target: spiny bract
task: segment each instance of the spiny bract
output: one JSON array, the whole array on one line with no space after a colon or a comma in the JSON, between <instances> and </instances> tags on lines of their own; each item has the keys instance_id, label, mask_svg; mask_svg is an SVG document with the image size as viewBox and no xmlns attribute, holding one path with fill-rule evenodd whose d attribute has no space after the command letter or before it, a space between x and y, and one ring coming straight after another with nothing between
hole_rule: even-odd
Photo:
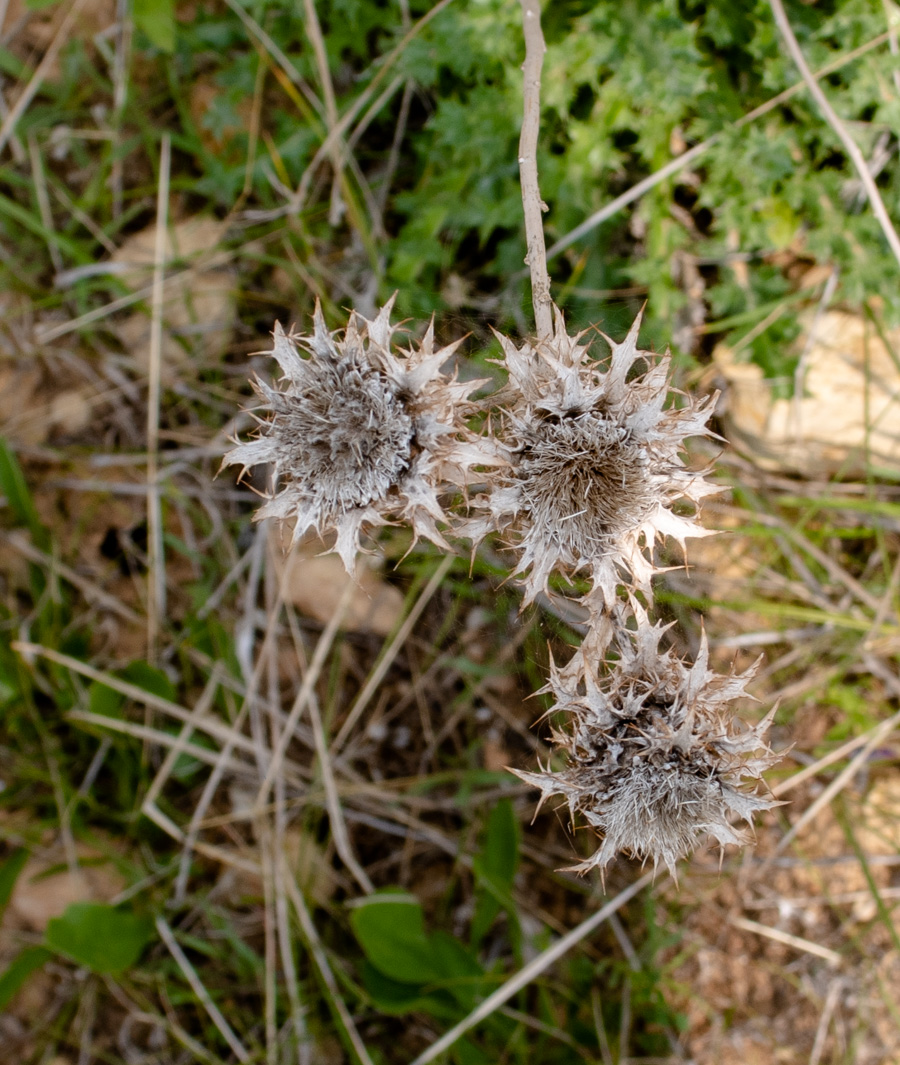
<instances>
[{"instance_id":1,"label":"spiny bract","mask_svg":"<svg viewBox=\"0 0 900 1065\"><path fill-rule=\"evenodd\" d=\"M711 835L720 845L747 843L749 833L730 824L729 815L736 815L751 824L753 814L779 803L741 787L743 778L759 779L761 773L779 759L763 739L775 710L756 726L737 729L726 704L742 695L755 670L723 676L708 669L708 652L705 635L695 665L687 666L671 651L660 651L659 642L665 627L650 625L645 613L636 606L637 632L618 627L615 639L620 656L603 682L586 674L580 682L554 667L548 689L556 698L555 708L571 715L570 729L554 730L554 743L566 753L567 766L559 772L516 772L542 792L541 802L556 794L566 799L572 819L580 813L604 840L598 852L575 868L582 873L598 866L603 871L620 850L665 866L674 874L676 863Z\"/></svg>"},{"instance_id":2,"label":"spiny bract","mask_svg":"<svg viewBox=\"0 0 900 1065\"><path fill-rule=\"evenodd\" d=\"M252 466L272 462L278 491L255 516L294 520L293 541L312 529L323 535L336 532L336 548L349 572L353 568L363 527L377 527L395 518L410 523L416 538L423 535L446 550L447 546L437 524L449 522L439 500L443 492L465 485L472 465L495 462L466 428L463 418L473 409L466 397L484 381L460 382L439 372L459 343L435 350L432 324L419 345L398 356L391 352L392 327L389 320L394 301L393 297L371 322L352 312L344 333L327 331L319 304L315 308L313 336L287 335L276 325L272 353L283 374L281 389L257 379L253 387L273 416L261 424L259 438L240 444L225 456L224 465Z\"/></svg>"},{"instance_id":3,"label":"spiny bract","mask_svg":"<svg viewBox=\"0 0 900 1065\"><path fill-rule=\"evenodd\" d=\"M698 504L705 495L720 490L686 467L679 453L686 437L710 434L707 425L716 398L686 400L684 407L663 409L669 394L669 358L637 349L640 315L621 345L604 336L613 353L606 369L587 356L588 346L578 344L584 333L569 337L561 313L555 308L555 334L544 342L529 341L520 348L499 333L510 382L492 402L501 403L501 436L509 465L490 480L489 492L479 501L485 515L468 523L465 531L477 541L492 531L511 532L520 557L515 573L523 576L526 604L545 588L554 570L569 578L581 570L591 570L592 592L583 600L592 612L612 607L620 580L648 595L655 568L652 556L656 539L670 534L684 547L685 537L706 534L691 518L672 513L671 504L680 498ZM629 373L638 361L646 362L648 370L628 381Z\"/></svg>"}]
</instances>

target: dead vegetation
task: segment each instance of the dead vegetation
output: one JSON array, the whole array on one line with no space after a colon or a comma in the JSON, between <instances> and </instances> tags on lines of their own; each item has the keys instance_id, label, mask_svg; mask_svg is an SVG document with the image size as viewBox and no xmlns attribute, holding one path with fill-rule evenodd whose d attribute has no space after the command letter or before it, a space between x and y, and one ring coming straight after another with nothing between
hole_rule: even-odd
<instances>
[{"instance_id":1,"label":"dead vegetation","mask_svg":"<svg viewBox=\"0 0 900 1065\"><path fill-rule=\"evenodd\" d=\"M751 691L765 707L780 702L772 744L790 752L768 782L789 804L766 816L755 846L738 856L707 850L679 867L679 886L621 859L599 880L558 871L597 849L585 829L572 835L565 812L547 805L533 821L536 793L506 771L550 759L540 688L550 652L565 659L579 621L548 595L524 612L501 548L489 543L474 558L445 558L389 527L358 584L312 542L286 555L273 528L252 525L253 492L216 473L233 436L250 428L245 380L274 317L303 326L314 288L325 294L325 311L371 299L378 286L361 226L344 245L301 232L271 151L278 203L238 190L226 213L190 189L195 176L176 143L162 225L159 151L101 156L99 146L139 136L138 117L114 118L129 41L117 5L75 1L45 10L1 3L4 48L27 67L4 84L3 197L14 203L24 180L35 190L22 247L4 243L0 365L2 646L0 650L0 1059L66 1065L208 1062L425 1062L440 1038L521 973L522 989L487 1012L441 1060L507 1062L886 1063L900 1061L900 732L900 503L896 443L898 384L894 335L860 313L810 304L796 348L802 399L778 399L748 366L725 356L698 371L707 392L725 381L719 426L731 439L716 474L732 491L705 507L705 522L726 532L689 545L688 565L657 580L657 599L681 632L679 654L697 653L702 611L715 667L744 669L766 654ZM264 125L272 84L305 109L309 89L326 116L302 192L319 213L367 212L373 234L384 220L357 155L369 107L394 83L388 63L339 120L328 106L327 78L312 89L243 7L231 32L253 37L264 86L241 101L241 127L198 124L208 148L245 164L273 132ZM116 972L57 947L50 923L85 902L149 923L139 961ZM104 115L85 133L93 88L44 126L27 123L73 53L109 74ZM153 53L144 40L129 72L130 99L155 98ZM379 906L398 906L389 928L411 930L406 955L373 943ZM188 110L205 116L225 91L210 69L193 80ZM402 81L394 90L387 150L410 112ZM582 931L550 966L548 954L572 928ZM253 230L243 210L283 214ZM153 110L154 148L173 113ZM429 13L408 25L400 44L422 32ZM25 268L25 254L42 256L38 282ZM185 22L209 5L178 5Z\"/></svg>"}]
</instances>

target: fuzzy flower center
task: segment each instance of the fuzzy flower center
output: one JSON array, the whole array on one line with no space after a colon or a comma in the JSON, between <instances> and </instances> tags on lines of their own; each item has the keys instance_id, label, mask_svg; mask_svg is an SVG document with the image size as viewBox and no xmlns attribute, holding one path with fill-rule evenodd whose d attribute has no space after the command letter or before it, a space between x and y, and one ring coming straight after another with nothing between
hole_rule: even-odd
<instances>
[{"instance_id":1,"label":"fuzzy flower center","mask_svg":"<svg viewBox=\"0 0 900 1065\"><path fill-rule=\"evenodd\" d=\"M634 443L628 430L597 411L561 417L547 417L524 432L519 472L520 487L533 526L546 542L552 542L572 562L606 553L623 533L642 522L653 499L646 472L646 461L640 447Z\"/></svg>"},{"instance_id":2,"label":"fuzzy flower center","mask_svg":"<svg viewBox=\"0 0 900 1065\"><path fill-rule=\"evenodd\" d=\"M657 766L646 760L633 763L627 776L617 781L610 789L604 829L616 846L632 850L640 856L668 852L678 855L688 852L694 844L699 831L707 830L722 819L722 801L719 777L711 771L704 775L682 759Z\"/></svg>"},{"instance_id":3,"label":"fuzzy flower center","mask_svg":"<svg viewBox=\"0 0 900 1065\"><path fill-rule=\"evenodd\" d=\"M333 366L310 364L311 373L301 390L282 395L274 430L290 457L285 466L332 510L344 512L384 498L409 466L414 432L413 421L394 383L375 370L352 363Z\"/></svg>"},{"instance_id":4,"label":"fuzzy flower center","mask_svg":"<svg viewBox=\"0 0 900 1065\"><path fill-rule=\"evenodd\" d=\"M673 734L676 721L684 720L673 705L646 705L639 715L620 719L611 728L583 730L572 752L573 758L567 775L594 796L603 813L602 828L617 848L621 846L647 854L671 848L676 855L687 851L698 830L721 819L721 780L718 771L695 736L689 739L690 750L684 750Z\"/></svg>"}]
</instances>

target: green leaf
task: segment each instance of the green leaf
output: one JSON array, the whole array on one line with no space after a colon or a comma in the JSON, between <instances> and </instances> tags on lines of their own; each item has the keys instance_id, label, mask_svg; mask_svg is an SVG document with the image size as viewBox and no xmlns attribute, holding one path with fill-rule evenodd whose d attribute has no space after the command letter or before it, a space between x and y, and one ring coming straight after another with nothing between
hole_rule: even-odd
<instances>
[{"instance_id":1,"label":"green leaf","mask_svg":"<svg viewBox=\"0 0 900 1065\"><path fill-rule=\"evenodd\" d=\"M4 972L0 976L0 1012L5 1009L13 997L32 973L38 969L53 955L43 947L32 947L24 950L18 954Z\"/></svg>"},{"instance_id":2,"label":"green leaf","mask_svg":"<svg viewBox=\"0 0 900 1065\"><path fill-rule=\"evenodd\" d=\"M176 25L174 0L133 0L132 12L135 26L145 34L156 47L165 52L171 54L175 48Z\"/></svg>"},{"instance_id":3,"label":"green leaf","mask_svg":"<svg viewBox=\"0 0 900 1065\"><path fill-rule=\"evenodd\" d=\"M88 710L94 714L115 718L122 718L121 707L124 700L120 693L99 682L92 682L88 690Z\"/></svg>"},{"instance_id":4,"label":"green leaf","mask_svg":"<svg viewBox=\"0 0 900 1065\"><path fill-rule=\"evenodd\" d=\"M16 882L28 858L28 851L24 848L18 848L0 866L0 920L11 897Z\"/></svg>"},{"instance_id":5,"label":"green leaf","mask_svg":"<svg viewBox=\"0 0 900 1065\"><path fill-rule=\"evenodd\" d=\"M131 663L120 672L120 676L125 680L147 692L172 702L176 701L177 694L174 686L163 671L142 660L139 660Z\"/></svg>"},{"instance_id":6,"label":"green leaf","mask_svg":"<svg viewBox=\"0 0 900 1065\"><path fill-rule=\"evenodd\" d=\"M413 899L401 898L395 891L390 894L373 895L353 910L349 921L368 961L384 975L402 984L429 984L441 979L444 974L437 965L429 938L425 932L421 906Z\"/></svg>"},{"instance_id":7,"label":"green leaf","mask_svg":"<svg viewBox=\"0 0 900 1065\"><path fill-rule=\"evenodd\" d=\"M453 1021L460 1017L461 1009L444 991L424 992L420 985L403 983L393 980L380 971L367 960L363 962L361 969L363 985L373 1004L380 1012L397 1016L412 1012L425 1012L438 1019Z\"/></svg>"},{"instance_id":8,"label":"green leaf","mask_svg":"<svg viewBox=\"0 0 900 1065\"><path fill-rule=\"evenodd\" d=\"M27 525L36 544L42 547L46 540L46 531L41 523L22 470L14 453L4 439L0 436L0 487L15 518L21 524Z\"/></svg>"},{"instance_id":9,"label":"green leaf","mask_svg":"<svg viewBox=\"0 0 900 1065\"><path fill-rule=\"evenodd\" d=\"M375 1004L384 1012L398 1014L423 1009L437 1017L456 1017L472 1008L483 994L484 970L477 960L458 939L440 930L431 935L426 934L421 907L416 900L393 893L371 896L355 909L351 916L351 924L366 956L368 968L363 968L365 984Z\"/></svg>"},{"instance_id":10,"label":"green leaf","mask_svg":"<svg viewBox=\"0 0 900 1065\"><path fill-rule=\"evenodd\" d=\"M61 916L50 921L45 934L45 946L98 973L118 974L135 964L152 936L153 924L149 918L139 916L129 911L98 903L76 903L69 906Z\"/></svg>"},{"instance_id":11,"label":"green leaf","mask_svg":"<svg viewBox=\"0 0 900 1065\"><path fill-rule=\"evenodd\" d=\"M471 938L473 945L477 945L487 933L502 908L514 916L514 908L510 894L519 859L519 826L510 800L504 799L497 803L489 817L482 850L473 860L473 869L478 887L475 912L472 919Z\"/></svg>"},{"instance_id":12,"label":"green leaf","mask_svg":"<svg viewBox=\"0 0 900 1065\"><path fill-rule=\"evenodd\" d=\"M518 822L510 799L502 799L494 806L489 817L482 853L476 858L480 873L490 878L495 884L510 890L518 867L520 839Z\"/></svg>"},{"instance_id":13,"label":"green leaf","mask_svg":"<svg viewBox=\"0 0 900 1065\"><path fill-rule=\"evenodd\" d=\"M471 1010L483 996L484 988L484 969L466 946L453 936L439 929L430 938L436 966L443 974L438 986L449 992L462 1007L465 1012Z\"/></svg>"}]
</instances>

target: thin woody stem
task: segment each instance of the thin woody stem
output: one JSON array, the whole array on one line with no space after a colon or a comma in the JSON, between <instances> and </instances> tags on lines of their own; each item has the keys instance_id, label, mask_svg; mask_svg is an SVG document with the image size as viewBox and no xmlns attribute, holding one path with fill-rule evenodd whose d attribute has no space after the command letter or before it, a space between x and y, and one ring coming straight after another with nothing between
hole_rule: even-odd
<instances>
[{"instance_id":1,"label":"thin woody stem","mask_svg":"<svg viewBox=\"0 0 900 1065\"><path fill-rule=\"evenodd\" d=\"M540 21L540 0L521 0L526 56L523 67L524 105L523 121L519 145L519 164L527 243L526 263L530 271L537 340L544 340L552 335L552 305L541 212L546 209L540 195L536 155L540 121L540 90L543 59L546 48Z\"/></svg>"}]
</instances>

